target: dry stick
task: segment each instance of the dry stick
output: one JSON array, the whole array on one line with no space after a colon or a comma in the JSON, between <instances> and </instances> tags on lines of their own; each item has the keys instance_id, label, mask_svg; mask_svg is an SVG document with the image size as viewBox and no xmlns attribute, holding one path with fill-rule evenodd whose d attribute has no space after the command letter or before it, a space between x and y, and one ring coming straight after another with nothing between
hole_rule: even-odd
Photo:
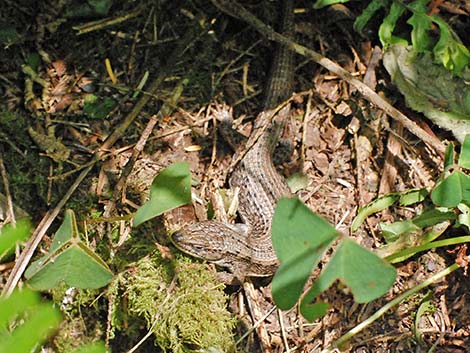
<instances>
[{"instance_id":1,"label":"dry stick","mask_svg":"<svg viewBox=\"0 0 470 353\"><path fill-rule=\"evenodd\" d=\"M37 247L50 226L78 186L88 174L103 153L111 148L115 142L119 139L145 106L150 100L167 75L177 59L180 58L184 51L199 34L193 35L193 31L187 31L185 35L171 54L170 59L161 70L158 77L153 81L148 91L150 94L142 96L125 119L104 142L92 158L90 165L85 168L80 174L63 197L53 209L48 211L36 228L27 244L18 258L3 290L1 297L6 297L10 295L18 283ZM200 18L196 18L193 24L198 25Z\"/></svg>"},{"instance_id":2,"label":"dry stick","mask_svg":"<svg viewBox=\"0 0 470 353\"><path fill-rule=\"evenodd\" d=\"M134 148L131 156L126 164L116 185L112 196L111 201L103 215L104 218L110 217L115 208L115 204L118 198L119 194L123 189L127 178L130 174L138 157L143 150L158 120L163 118L171 113L174 106L180 98L184 88L189 83L189 79L184 79L179 82L170 99L164 103L157 115L152 115L140 138Z\"/></svg>"},{"instance_id":3,"label":"dry stick","mask_svg":"<svg viewBox=\"0 0 470 353\"><path fill-rule=\"evenodd\" d=\"M265 321L267 317L268 317L276 310L276 306L274 305L273 305L270 310L265 313L260 319L253 323L252 327L239 338L235 343L236 347L237 346L246 338L261 324Z\"/></svg>"},{"instance_id":4,"label":"dry stick","mask_svg":"<svg viewBox=\"0 0 470 353\"><path fill-rule=\"evenodd\" d=\"M102 216L106 218L112 214L115 208L116 202L119 196L125 185L126 180L132 171L136 161L140 154L143 150L150 135L153 129L157 122L157 116L153 115L150 119L141 136L134 148L131 156L128 161L124 167L121 175L114 189L111 201Z\"/></svg>"},{"instance_id":5,"label":"dry stick","mask_svg":"<svg viewBox=\"0 0 470 353\"><path fill-rule=\"evenodd\" d=\"M313 92L309 92L307 99L307 102L305 112L302 118L303 118L302 125L301 148L300 152L301 166L301 171L305 171L305 164L306 150L307 132L307 128L308 124L311 119L312 112L312 106Z\"/></svg>"},{"instance_id":6,"label":"dry stick","mask_svg":"<svg viewBox=\"0 0 470 353\"><path fill-rule=\"evenodd\" d=\"M74 26L73 29L78 31L77 35L80 35L88 33L99 30L127 21L140 15L146 7L139 7L124 15L113 18L107 18L100 20L89 22L79 26Z\"/></svg>"},{"instance_id":7,"label":"dry stick","mask_svg":"<svg viewBox=\"0 0 470 353\"><path fill-rule=\"evenodd\" d=\"M16 218L14 212L13 203L10 191L9 184L9 183L6 170L4 165L3 158L2 154L0 152L0 172L5 191L6 202L7 208L7 219L9 218L13 226L16 226Z\"/></svg>"},{"instance_id":8,"label":"dry stick","mask_svg":"<svg viewBox=\"0 0 470 353\"><path fill-rule=\"evenodd\" d=\"M194 127L198 126L211 120L213 117L206 117L197 121L192 124L187 125L176 128L151 137L149 137L148 141L158 140L163 138ZM50 177L52 179L64 179L72 174L74 174L81 170L82 170L90 165L94 165L96 162L93 158L92 160L85 163L85 164L81 165L77 168L67 172L65 172L59 175ZM126 151L133 148L136 144L130 144L115 151L111 154L117 154L121 152ZM102 154L99 160L104 160L108 158L111 153L107 154ZM182 110L173 105L173 109L178 109L178 112ZM161 108L164 109L164 107Z\"/></svg>"},{"instance_id":9,"label":"dry stick","mask_svg":"<svg viewBox=\"0 0 470 353\"><path fill-rule=\"evenodd\" d=\"M287 333L285 327L283 318L283 314L281 310L279 308L278 311L277 309L278 313L279 322L281 330L281 334L282 338L285 348L285 352L287 353L291 353L291 349L289 347L287 339Z\"/></svg>"},{"instance_id":10,"label":"dry stick","mask_svg":"<svg viewBox=\"0 0 470 353\"><path fill-rule=\"evenodd\" d=\"M94 165L91 165L83 170L71 186L64 196L58 203L54 209L48 211L36 228L27 244L18 258L12 271L2 292L2 297L8 297L13 291L26 268L33 254L49 227L57 216L62 208L85 177Z\"/></svg>"},{"instance_id":11,"label":"dry stick","mask_svg":"<svg viewBox=\"0 0 470 353\"><path fill-rule=\"evenodd\" d=\"M451 273L459 269L460 267L456 262L442 271L436 274L400 295L385 305L368 318L342 336L327 348L321 351L321 353L332 353L339 347L340 347L346 343L354 336L369 326L393 307L428 286L437 282Z\"/></svg>"},{"instance_id":12,"label":"dry stick","mask_svg":"<svg viewBox=\"0 0 470 353\"><path fill-rule=\"evenodd\" d=\"M0 131L0 136L1 140L5 142L16 152L24 158L26 157L26 153L21 150L9 139L7 135Z\"/></svg>"},{"instance_id":13,"label":"dry stick","mask_svg":"<svg viewBox=\"0 0 470 353\"><path fill-rule=\"evenodd\" d=\"M264 320L268 317L261 314L259 304L259 300L258 295L254 288L253 284L250 280L244 281L243 288L244 288L249 308L250 308L251 314L256 323L253 327L256 331L261 343L263 352L268 353L271 351L270 347L271 345L269 336L266 328L264 324ZM261 321L261 317L263 320Z\"/></svg>"},{"instance_id":14,"label":"dry stick","mask_svg":"<svg viewBox=\"0 0 470 353\"><path fill-rule=\"evenodd\" d=\"M444 154L446 146L440 140L428 134L414 122L382 98L373 90L362 82L354 77L347 71L332 61L318 53L301 45L278 33L269 26L264 23L235 1L231 0L211 0L214 5L224 12L246 22L268 39L282 44L288 47L295 52L303 56L311 58L312 60L343 79L353 86L371 103L377 106L394 119L401 123L407 129L440 154Z\"/></svg>"},{"instance_id":15,"label":"dry stick","mask_svg":"<svg viewBox=\"0 0 470 353\"><path fill-rule=\"evenodd\" d=\"M252 49L258 45L261 41L262 40L258 40L249 47L244 51L243 51L234 59L229 62L225 67L218 77L215 82L214 87L218 87L218 86L222 80L232 67L234 65L239 62L239 60L245 56L246 55L250 53L251 49Z\"/></svg>"}]
</instances>

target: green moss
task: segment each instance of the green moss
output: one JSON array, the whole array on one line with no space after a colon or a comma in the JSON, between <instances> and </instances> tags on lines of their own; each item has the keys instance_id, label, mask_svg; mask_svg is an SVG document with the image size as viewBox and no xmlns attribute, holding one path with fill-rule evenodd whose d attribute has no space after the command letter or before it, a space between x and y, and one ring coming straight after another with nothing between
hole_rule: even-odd
<instances>
[{"instance_id":1,"label":"green moss","mask_svg":"<svg viewBox=\"0 0 470 353\"><path fill-rule=\"evenodd\" d=\"M98 321L90 322L85 322L82 318L77 316L71 319L63 321L58 332L53 341L55 352L60 353L68 353L75 349L88 343L98 342L103 332Z\"/></svg>"},{"instance_id":2,"label":"green moss","mask_svg":"<svg viewBox=\"0 0 470 353\"><path fill-rule=\"evenodd\" d=\"M2 152L10 183L11 192L14 198L15 204L22 208L33 216L35 212L40 212L40 209L45 206L45 196L42 200L39 195L47 195L47 178L50 163L38 158L36 153L32 152L32 142L26 130L28 118L20 113L15 113L3 110L0 106L0 142L2 145Z\"/></svg>"},{"instance_id":3,"label":"green moss","mask_svg":"<svg viewBox=\"0 0 470 353\"><path fill-rule=\"evenodd\" d=\"M119 276L119 280L125 288L125 296L128 301L128 309L130 314L142 317L146 320L148 328L155 334L155 343L165 351L170 350L175 353L194 352L204 349L215 348L221 349L225 352L234 352L234 346L233 329L235 325L235 321L226 309L227 297L223 290L223 286L216 281L213 275L203 264L190 262L187 258L178 255L172 263L162 260L158 254L153 254L137 262L133 268L124 275Z\"/></svg>"},{"instance_id":4,"label":"green moss","mask_svg":"<svg viewBox=\"0 0 470 353\"><path fill-rule=\"evenodd\" d=\"M100 290L83 290L75 288L71 288L63 283L50 291L53 301L61 308L64 318L56 335L51 343L54 347L54 351L58 353L66 353L86 344L99 341L103 335L103 325L101 321L97 320L97 315L99 303L96 298L100 296Z\"/></svg>"},{"instance_id":5,"label":"green moss","mask_svg":"<svg viewBox=\"0 0 470 353\"><path fill-rule=\"evenodd\" d=\"M18 112L12 112L4 110L0 105L0 143L3 149L2 152L10 183L11 194L13 195L14 203L25 210L34 218L49 209L48 202L55 204L69 188L69 182L62 180L57 180L52 183L52 189L50 189L50 184L48 177L50 173L51 164L54 168L54 174L59 174L58 170L57 163L52 163L50 158L42 156L39 149L33 142L27 130L31 123L31 117ZM67 165L65 172L75 167ZM0 184L0 192L3 192L2 187ZM83 197L79 199L83 203Z\"/></svg>"},{"instance_id":6,"label":"green moss","mask_svg":"<svg viewBox=\"0 0 470 353\"><path fill-rule=\"evenodd\" d=\"M86 307L92 307L96 310L98 310L98 301L96 300L100 295L101 291L98 289L84 289L72 288L64 283L62 282L58 286L50 290L52 297L53 302L61 306L61 309L66 315L71 316L79 315L82 313L81 308ZM64 298L66 298L65 303L64 302Z\"/></svg>"}]
</instances>

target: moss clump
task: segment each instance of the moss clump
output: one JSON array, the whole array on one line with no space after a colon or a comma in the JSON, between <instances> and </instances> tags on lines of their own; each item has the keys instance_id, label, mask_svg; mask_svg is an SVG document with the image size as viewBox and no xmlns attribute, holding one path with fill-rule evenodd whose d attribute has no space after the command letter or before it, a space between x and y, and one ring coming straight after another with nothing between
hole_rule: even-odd
<instances>
[{"instance_id":1,"label":"moss clump","mask_svg":"<svg viewBox=\"0 0 470 353\"><path fill-rule=\"evenodd\" d=\"M104 329L102 324L97 318L98 309L99 303L97 299L100 294L100 290L90 290L71 288L63 283L50 291L53 300L56 305L60 307L65 319L61 324L59 330L51 343L56 353L66 353L86 344L99 341L102 338ZM82 308L88 308L93 306L94 310L85 310Z\"/></svg>"},{"instance_id":2,"label":"moss clump","mask_svg":"<svg viewBox=\"0 0 470 353\"><path fill-rule=\"evenodd\" d=\"M233 332L235 321L226 309L227 297L223 290L223 286L216 281L212 273L202 264L190 262L187 258L179 256L172 263L174 271L167 260L166 263L158 254L153 254L137 262L132 270L118 278L128 300L128 307L129 313L145 318L148 328L154 333L156 344L165 351L170 350L175 353L198 352L212 348L220 349L227 353L235 351Z\"/></svg>"},{"instance_id":3,"label":"moss clump","mask_svg":"<svg viewBox=\"0 0 470 353\"><path fill-rule=\"evenodd\" d=\"M65 353L70 352L77 348L86 344L99 341L100 337L102 336L103 332L98 322L95 321L94 325L90 326L90 323L87 324L81 317L75 317L64 321L63 321L58 332L53 341L54 348L57 353Z\"/></svg>"}]
</instances>

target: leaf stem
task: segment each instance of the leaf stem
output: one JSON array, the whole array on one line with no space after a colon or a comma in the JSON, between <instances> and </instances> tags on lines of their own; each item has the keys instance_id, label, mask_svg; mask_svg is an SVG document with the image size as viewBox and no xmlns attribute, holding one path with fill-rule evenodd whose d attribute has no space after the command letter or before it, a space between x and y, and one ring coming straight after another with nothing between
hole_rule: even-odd
<instances>
[{"instance_id":1,"label":"leaf stem","mask_svg":"<svg viewBox=\"0 0 470 353\"><path fill-rule=\"evenodd\" d=\"M385 258L385 259L391 263L401 262L403 259L420 252L431 249L436 248L464 243L470 242L470 235L466 235L468 236L455 237L425 244L402 250Z\"/></svg>"}]
</instances>

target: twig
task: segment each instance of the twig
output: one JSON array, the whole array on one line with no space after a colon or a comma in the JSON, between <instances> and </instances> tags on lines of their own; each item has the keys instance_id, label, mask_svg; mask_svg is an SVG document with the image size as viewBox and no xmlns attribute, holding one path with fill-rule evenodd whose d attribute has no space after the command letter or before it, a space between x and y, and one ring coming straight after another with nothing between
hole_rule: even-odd
<instances>
[{"instance_id":1,"label":"twig","mask_svg":"<svg viewBox=\"0 0 470 353\"><path fill-rule=\"evenodd\" d=\"M128 161L124 167L121 175L116 185L110 202L107 206L106 210L103 215L107 219L114 211L116 202L119 196L125 185L126 180L132 171L133 168L138 157L143 150L148 139L153 129L157 122L157 116L153 115L150 119L141 136L134 148L131 156Z\"/></svg>"},{"instance_id":2,"label":"twig","mask_svg":"<svg viewBox=\"0 0 470 353\"><path fill-rule=\"evenodd\" d=\"M206 123L211 120L212 120L212 116L205 116L205 117L198 120L193 123L166 131L149 138L149 141L157 140L177 133L200 125ZM178 109L178 111L182 112L182 109Z\"/></svg>"},{"instance_id":3,"label":"twig","mask_svg":"<svg viewBox=\"0 0 470 353\"><path fill-rule=\"evenodd\" d=\"M0 172L2 180L4 187L6 200L7 210L7 215L6 219L10 220L13 226L16 226L16 220L14 212L13 204L9 186L9 183L5 167L4 165L2 153L0 153Z\"/></svg>"},{"instance_id":4,"label":"twig","mask_svg":"<svg viewBox=\"0 0 470 353\"><path fill-rule=\"evenodd\" d=\"M111 18L100 19L100 20L89 22L85 24L78 26L74 26L73 29L78 31L78 35L80 35L99 30L127 21L140 15L145 8L146 7L138 7L138 8L122 16Z\"/></svg>"},{"instance_id":5,"label":"twig","mask_svg":"<svg viewBox=\"0 0 470 353\"><path fill-rule=\"evenodd\" d=\"M276 307L277 306L273 305L270 310L265 313L267 314L265 314L255 322L254 321L253 327L244 334L237 340L235 344L237 346L262 323L266 320L266 318L270 316L276 309Z\"/></svg>"},{"instance_id":6,"label":"twig","mask_svg":"<svg viewBox=\"0 0 470 353\"><path fill-rule=\"evenodd\" d=\"M215 88L219 85L222 80L232 67L236 63L242 58L246 55L255 47L262 41L258 40L249 47L244 51L240 53L237 57L229 62L222 71L219 75L219 77L215 80L214 87Z\"/></svg>"},{"instance_id":7,"label":"twig","mask_svg":"<svg viewBox=\"0 0 470 353\"><path fill-rule=\"evenodd\" d=\"M24 158L26 157L26 153L21 150L9 139L7 135L0 131L0 138L7 143L10 147Z\"/></svg>"},{"instance_id":8,"label":"twig","mask_svg":"<svg viewBox=\"0 0 470 353\"><path fill-rule=\"evenodd\" d=\"M261 343L263 352L267 353L271 352L270 345L271 347L270 339L263 321L270 315L261 315L259 304L258 294L255 290L253 284L250 280L244 282L243 286L252 317L256 321L253 327L256 331ZM271 314L274 311L275 307L267 313Z\"/></svg>"},{"instance_id":9,"label":"twig","mask_svg":"<svg viewBox=\"0 0 470 353\"><path fill-rule=\"evenodd\" d=\"M53 209L47 212L34 231L22 252L18 258L12 271L2 292L2 297L8 297L13 291L26 268L34 252L48 229L59 213L62 208L71 196L80 183L81 183L93 166L93 164L81 172L64 196Z\"/></svg>"},{"instance_id":10,"label":"twig","mask_svg":"<svg viewBox=\"0 0 470 353\"><path fill-rule=\"evenodd\" d=\"M153 115L150 119L139 140L135 146L131 156L126 164L118 181L115 187L111 201L104 214L105 218L110 217L115 208L115 203L120 193L124 187L127 178L130 174L138 157L143 150L158 120L159 120L171 113L173 107L180 98L184 88L188 84L189 80L183 78L175 89L169 102L164 104L157 115Z\"/></svg>"},{"instance_id":11,"label":"twig","mask_svg":"<svg viewBox=\"0 0 470 353\"><path fill-rule=\"evenodd\" d=\"M94 166L98 161L105 160L112 154L109 153L101 153L98 160L94 158L91 159L87 162L77 167L72 170L53 176L49 176L48 179L50 180L61 179L65 179L71 175L76 173L81 170L85 169L90 166Z\"/></svg>"},{"instance_id":12,"label":"twig","mask_svg":"<svg viewBox=\"0 0 470 353\"><path fill-rule=\"evenodd\" d=\"M388 303L381 308L368 318L352 329L342 336L321 353L329 353L333 352L336 348L341 346L351 339L355 335L359 333L378 319L393 307L421 290L443 278L461 267L456 263L454 264L445 269L441 272L437 273L421 283L405 292Z\"/></svg>"},{"instance_id":13,"label":"twig","mask_svg":"<svg viewBox=\"0 0 470 353\"><path fill-rule=\"evenodd\" d=\"M302 123L302 130L301 143L300 152L301 168L300 170L304 171L305 166L306 148L307 132L307 128L308 124L312 117L312 106L313 92L312 92L308 94L307 99L306 109L304 114L302 118L303 118Z\"/></svg>"},{"instance_id":14,"label":"twig","mask_svg":"<svg viewBox=\"0 0 470 353\"><path fill-rule=\"evenodd\" d=\"M212 3L222 11L246 22L267 38L288 47L295 52L303 56L311 58L312 60L346 81L357 89L368 101L377 106L394 119L401 123L407 129L439 153L444 154L446 146L440 140L428 134L420 127L382 98L373 90L359 80L355 78L347 71L329 59L314 51L303 46L283 35L275 31L252 14L242 6L233 0L211 0Z\"/></svg>"},{"instance_id":15,"label":"twig","mask_svg":"<svg viewBox=\"0 0 470 353\"><path fill-rule=\"evenodd\" d=\"M288 344L286 332L283 318L283 314L281 310L279 308L278 311L278 315L281 332L282 337L285 348L285 352L287 353L291 353L291 349L289 348L289 344Z\"/></svg>"}]
</instances>

